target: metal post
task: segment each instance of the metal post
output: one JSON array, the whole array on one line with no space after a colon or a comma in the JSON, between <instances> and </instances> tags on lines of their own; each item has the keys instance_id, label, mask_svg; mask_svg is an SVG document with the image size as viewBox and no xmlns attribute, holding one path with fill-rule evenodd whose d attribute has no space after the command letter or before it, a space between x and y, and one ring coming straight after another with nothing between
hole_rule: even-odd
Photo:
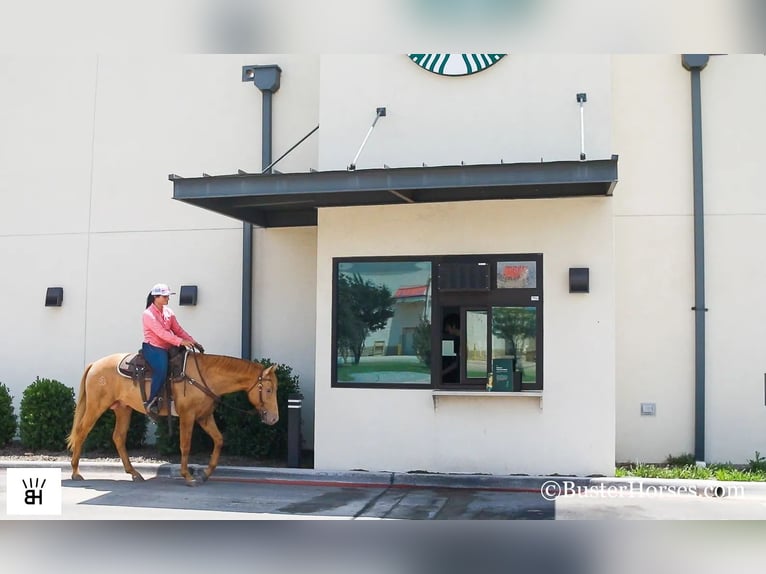
<instances>
[{"instance_id":1,"label":"metal post","mask_svg":"<svg viewBox=\"0 0 766 574\"><path fill-rule=\"evenodd\" d=\"M290 468L300 468L301 448L302 437L301 436L301 416L303 395L299 393L291 393L288 397L288 442L287 465Z\"/></svg>"},{"instance_id":2,"label":"metal post","mask_svg":"<svg viewBox=\"0 0 766 574\"><path fill-rule=\"evenodd\" d=\"M576 97L579 104L580 110L581 146L580 159L582 161L586 160L585 147L584 124L584 103L587 102L587 93L578 93Z\"/></svg>"},{"instance_id":3,"label":"metal post","mask_svg":"<svg viewBox=\"0 0 766 574\"><path fill-rule=\"evenodd\" d=\"M262 168L264 172L269 170L272 158L272 138L273 134L272 119L272 96L279 88L280 84L281 68L275 65L260 65L242 66L242 82L252 82L262 93L262 128L261 132L262 150ZM253 304L252 292L253 284L253 225L248 222L243 222L242 277L242 311L241 334L241 355L244 360L251 360L252 354L252 338Z\"/></svg>"},{"instance_id":4,"label":"metal post","mask_svg":"<svg viewBox=\"0 0 766 574\"><path fill-rule=\"evenodd\" d=\"M348 166L348 170L352 171L356 169L356 163L361 153L379 118L386 116L386 107L380 107L376 109L376 114L375 118L364 139L352 163Z\"/></svg>"},{"instance_id":5,"label":"metal post","mask_svg":"<svg viewBox=\"0 0 766 574\"><path fill-rule=\"evenodd\" d=\"M708 64L709 56L688 54L682 56L682 64L691 74L691 95L692 127L694 220L695 303L692 309L695 314L695 460L700 463L705 461L705 318L705 282L703 176L701 82L700 73Z\"/></svg>"}]
</instances>

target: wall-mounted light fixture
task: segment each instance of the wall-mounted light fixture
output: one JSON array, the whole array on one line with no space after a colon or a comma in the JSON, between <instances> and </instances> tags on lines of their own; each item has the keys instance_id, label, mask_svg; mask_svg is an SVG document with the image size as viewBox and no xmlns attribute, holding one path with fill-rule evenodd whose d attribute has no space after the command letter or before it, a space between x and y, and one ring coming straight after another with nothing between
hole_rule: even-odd
<instances>
[{"instance_id":1,"label":"wall-mounted light fixture","mask_svg":"<svg viewBox=\"0 0 766 574\"><path fill-rule=\"evenodd\" d=\"M46 291L45 302L45 307L58 307L62 306L63 298L63 287L48 287Z\"/></svg>"},{"instance_id":2,"label":"wall-mounted light fixture","mask_svg":"<svg viewBox=\"0 0 766 574\"><path fill-rule=\"evenodd\" d=\"M179 305L190 305L195 306L197 303L197 299L198 287L195 285L184 285L180 287L179 300Z\"/></svg>"},{"instance_id":3,"label":"wall-mounted light fixture","mask_svg":"<svg viewBox=\"0 0 766 574\"><path fill-rule=\"evenodd\" d=\"M569 268L569 293L589 293L589 268Z\"/></svg>"}]
</instances>

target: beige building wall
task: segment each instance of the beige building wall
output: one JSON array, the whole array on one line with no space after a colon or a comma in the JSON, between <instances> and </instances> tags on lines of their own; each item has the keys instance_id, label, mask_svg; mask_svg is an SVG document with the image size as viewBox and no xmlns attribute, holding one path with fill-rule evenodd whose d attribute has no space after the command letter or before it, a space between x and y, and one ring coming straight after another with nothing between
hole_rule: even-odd
<instances>
[{"instance_id":1,"label":"beige building wall","mask_svg":"<svg viewBox=\"0 0 766 574\"><path fill-rule=\"evenodd\" d=\"M694 248L690 73L682 67L680 55L660 56L621 56L613 58L614 131L615 153L620 154L620 180L615 193L615 221L617 328L617 461L661 462L668 456L694 452L695 390ZM766 277L766 260L759 246L766 242L765 200L759 178L766 145L761 135L766 127L766 116L762 104L766 95L766 59L761 55L713 56L701 74L705 227L706 357L705 459L709 462L743 462L766 450L764 408L764 319L766 308L760 291ZM656 417L640 416L641 402L656 403Z\"/></svg>"},{"instance_id":2,"label":"beige building wall","mask_svg":"<svg viewBox=\"0 0 766 574\"><path fill-rule=\"evenodd\" d=\"M612 113L610 71L610 58L606 56L517 56L510 54L485 71L470 76L445 77L423 70L404 54L392 55L323 56L321 66L321 119L319 161L321 170L345 170L355 157L374 119L377 107L386 107L387 115L378 121L357 162L357 169L430 165L486 164L567 160L578 160L580 152L580 113L575 94L585 92L589 95L584 114L586 122L586 154L589 159L607 159L612 155L610 118Z\"/></svg>"},{"instance_id":3,"label":"beige building wall","mask_svg":"<svg viewBox=\"0 0 766 574\"><path fill-rule=\"evenodd\" d=\"M617 461L661 462L670 454L676 455L694 451L694 315L690 308L694 305L693 215L690 78L678 55L636 56L615 56L613 60L614 150L619 156L619 181L614 194L616 313L616 419ZM641 403L655 403L656 416L641 416Z\"/></svg>"},{"instance_id":4,"label":"beige building wall","mask_svg":"<svg viewBox=\"0 0 766 574\"><path fill-rule=\"evenodd\" d=\"M494 434L511 437L493 472L609 472L610 459L653 462L694 449L694 284L690 79L678 55L509 55L482 74L448 79L423 71L403 55L28 55L4 54L0 56L0 290L0 380L11 388L17 408L23 391L37 376L55 378L76 389L85 364L105 354L136 349L141 341L139 317L148 288L157 281L200 286L197 307L173 306L183 324L214 353L240 354L242 223L173 200L169 173L188 176L257 172L261 166L261 94L252 84L240 82L242 65L278 63L282 68L281 87L274 97L274 160L318 124L322 127L277 166L281 172L346 169L359 149L379 106L387 108L359 157L358 168L578 159L580 150L580 115L575 93L587 92L585 148L589 160L619 155L619 181L612 198L522 201L322 210L319 228L257 230L254 237L254 302L253 355L292 365L303 389L306 447L317 446L317 464L327 468L386 467L390 451L414 436L426 437L398 467L466 470L495 457ZM538 399L440 398L436 410L430 391L330 389L331 260L334 255L543 252L545 264L545 388L542 411ZM766 449L764 415L764 285L765 199L760 181L766 123L766 57L759 55L713 56L702 75L707 311L707 460L743 462ZM592 291L586 297L567 294L565 270L572 266L591 267ZM44 308L45 288L64 286L63 307ZM657 404L654 418L639 415L643 401ZM515 230L498 238L491 223ZM489 414L485 427L477 423L476 411ZM367 402L387 407L368 411ZM317 438L312 429L315 401Z\"/></svg>"},{"instance_id":5,"label":"beige building wall","mask_svg":"<svg viewBox=\"0 0 766 574\"><path fill-rule=\"evenodd\" d=\"M197 177L203 171L212 175L261 170L261 91L240 79L242 65L277 63L283 67L281 87L273 99L273 158L277 158L318 123L318 58L310 56L261 55L253 56L162 56L145 54L85 56L0 55L0 268L0 316L4 332L0 353L0 380L10 388L17 412L23 391L37 376L53 378L77 390L84 365L106 354L139 349L142 339L140 316L149 287L157 281L167 282L176 292L181 285L199 285L198 306L179 306L177 297L170 299L182 325L213 353L240 356L241 310L242 222L174 201L168 174ZM265 357L292 366L305 389L313 386L314 249L311 230L260 230L255 236L253 358ZM291 297L290 312L308 318L310 326L290 331L289 345L263 325L282 325L286 303L275 304L275 281ZM316 166L317 140L309 139L280 163L279 169L304 171ZM64 286L64 302L61 308L43 307L45 291L48 286ZM278 235L287 242L280 250L266 249ZM292 274L285 270L285 262L295 262Z\"/></svg>"},{"instance_id":6,"label":"beige building wall","mask_svg":"<svg viewBox=\"0 0 766 574\"><path fill-rule=\"evenodd\" d=\"M766 297L763 292L766 281L766 198L763 181L763 170L766 145L763 135L766 131L766 55L713 56L701 75L704 137L706 273L707 373L706 459L713 461L744 462L766 452L766 350Z\"/></svg>"},{"instance_id":7,"label":"beige building wall","mask_svg":"<svg viewBox=\"0 0 766 574\"><path fill-rule=\"evenodd\" d=\"M603 197L561 200L526 200L336 209L321 209L318 229L317 352L315 467L325 469L363 468L370 470L512 473L614 473L614 302L611 198ZM542 402L538 397L464 396L438 397L435 405L431 390L330 388L330 374L332 361L331 332L332 257L377 256L515 252L544 254L544 386ZM568 268L581 266L591 268L591 293L569 294Z\"/></svg>"}]
</instances>

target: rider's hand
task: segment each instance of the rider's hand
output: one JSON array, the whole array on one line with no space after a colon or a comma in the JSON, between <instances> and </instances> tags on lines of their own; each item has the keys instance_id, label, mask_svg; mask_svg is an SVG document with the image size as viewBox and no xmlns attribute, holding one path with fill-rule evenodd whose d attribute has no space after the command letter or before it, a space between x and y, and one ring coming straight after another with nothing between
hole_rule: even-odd
<instances>
[{"instance_id":1,"label":"rider's hand","mask_svg":"<svg viewBox=\"0 0 766 574\"><path fill-rule=\"evenodd\" d=\"M196 342L194 342L194 346L200 353L204 353L205 352L204 348L200 343Z\"/></svg>"}]
</instances>

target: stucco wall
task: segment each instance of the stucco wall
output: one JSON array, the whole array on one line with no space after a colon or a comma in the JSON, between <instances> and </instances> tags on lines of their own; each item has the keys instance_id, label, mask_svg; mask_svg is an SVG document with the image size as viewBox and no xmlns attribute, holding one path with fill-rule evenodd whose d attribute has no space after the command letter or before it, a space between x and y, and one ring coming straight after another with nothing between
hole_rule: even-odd
<instances>
[{"instance_id":1,"label":"stucco wall","mask_svg":"<svg viewBox=\"0 0 766 574\"><path fill-rule=\"evenodd\" d=\"M586 91L589 100L585 105L586 153L589 158L609 158L612 152L610 123L611 107L610 63L609 56L507 56L485 71L466 77L443 77L421 69L403 54L395 55L347 55L322 58L320 95L321 99L319 165L322 170L345 169L354 159L374 119L377 107L386 107L387 115L378 121L357 162L357 168L401 167L405 166L472 164L510 162L577 160L580 152L580 111L575 94Z\"/></svg>"},{"instance_id":2,"label":"stucco wall","mask_svg":"<svg viewBox=\"0 0 766 574\"><path fill-rule=\"evenodd\" d=\"M129 54L100 55L0 55L0 269L0 320L4 329L0 349L0 380L11 389L17 414L23 390L38 376L54 378L77 390L84 365L108 353L137 350L142 340L140 316L150 286L161 280L177 291L181 285L199 285L198 306L180 307L176 296L170 302L182 325L203 343L210 353L240 356L241 310L242 222L173 201L168 173L190 176L260 170L262 97L257 87L241 81L242 65L277 63L285 69L273 105L275 159L317 125L319 59L314 56L265 55L247 56ZM252 357L266 356L292 366L307 388L313 384L314 239L312 230L287 231L265 230L256 234L254 266L255 315ZM310 138L280 163L279 169L304 171L316 166L317 139ZM45 288L64 286L64 302L61 308L44 308ZM307 318L307 328L283 332L284 310ZM290 334L290 346L268 328ZM286 298L274 303L275 290L280 290ZM279 234L278 248L269 240ZM294 262L290 273L283 266Z\"/></svg>"},{"instance_id":3,"label":"stucco wall","mask_svg":"<svg viewBox=\"0 0 766 574\"><path fill-rule=\"evenodd\" d=\"M766 145L763 135L766 131L766 55L713 56L701 75L702 89L704 147L706 271L707 380L706 459L715 461L745 462L766 451L766 414L764 385L766 369L766 298L763 293L766 279L766 196L762 177Z\"/></svg>"},{"instance_id":4,"label":"stucco wall","mask_svg":"<svg viewBox=\"0 0 766 574\"><path fill-rule=\"evenodd\" d=\"M620 56L613 59L614 127L615 153L619 154L619 182L614 193L616 272L616 373L617 461L661 462L670 454L677 455L693 451L694 377L694 318L691 309L694 303L690 80L677 55ZM644 402L656 404L656 416L641 416L640 407Z\"/></svg>"},{"instance_id":5,"label":"stucco wall","mask_svg":"<svg viewBox=\"0 0 766 574\"><path fill-rule=\"evenodd\" d=\"M662 462L667 456L694 452L695 341L694 322L694 242L690 78L678 55L662 56L620 56L613 59L614 134L615 150L620 156L620 182L615 193L615 221L617 329L617 461ZM701 74L702 105L706 316L705 372L706 392L705 458L708 462L745 462L766 449L764 409L764 317L766 309L761 293L766 273L766 260L760 247L766 240L765 200L759 176L766 146L761 136L766 125L762 103L766 94L766 58L761 55L713 56ZM640 416L640 402L655 402L656 417Z\"/></svg>"},{"instance_id":6,"label":"stucco wall","mask_svg":"<svg viewBox=\"0 0 766 574\"><path fill-rule=\"evenodd\" d=\"M619 180L613 198L323 210L319 228L256 231L255 238L253 354L290 364L301 377L307 446L313 446L314 377L317 381L317 463L327 467L386 466L386 448L411 447L412 437L433 437L400 460L401 468L428 465L460 470L495 457L494 433L517 438L496 469L562 472L606 468L605 453L616 448L616 460L656 461L694 449L694 287L690 81L679 55L509 55L485 72L462 78L442 78L418 68L403 55L67 55L49 54L0 55L0 323L0 380L10 387L17 407L24 388L38 376L56 378L76 389L84 365L104 354L138 347L141 337L138 319L148 288L157 281L200 286L197 307L174 307L181 321L212 352L235 355L240 353L241 223L173 200L169 173L187 176L259 171L261 163L261 92L240 80L242 64L280 64L282 86L274 98L274 159L320 123L320 129L277 166L283 172L346 168L358 150L380 105L387 108L359 158L358 168L575 159L581 150L577 92L585 92L586 152L590 160L619 154ZM545 395L541 412L536 400L445 399L434 412L430 392L329 389L330 263L334 255L526 252L545 253ZM702 76L707 308L707 460L743 462L766 449L763 386L766 305L760 292L766 278L764 196L759 178L765 154L766 56L713 56ZM570 297L564 286L568 266L591 266L592 293ZM559 436L578 436L597 453L569 466L583 448L546 450ZM594 393L575 392L568 370L573 362L589 377ZM64 306L45 309L43 299L47 286L64 286ZM357 409L361 397L391 407L375 413ZM640 416L641 402L656 403L655 417ZM488 427L476 427L475 410L490 413ZM488 232L493 222L515 230L502 236ZM391 412L402 418L390 436L379 431L390 426ZM610 439L604 429L609 416L617 423ZM579 347L594 338L601 343L596 350Z\"/></svg>"},{"instance_id":7,"label":"stucco wall","mask_svg":"<svg viewBox=\"0 0 766 574\"><path fill-rule=\"evenodd\" d=\"M612 473L614 456L614 331L612 199L606 198L512 201L329 209L321 210L318 229L317 292L316 466L323 469L422 470L449 472L534 473ZM333 256L542 252L544 255L544 385L542 408L539 398L440 397L435 409L431 390L342 389L330 387L332 262ZM591 268L591 291L587 294L568 293L568 268L582 266Z\"/></svg>"}]
</instances>

